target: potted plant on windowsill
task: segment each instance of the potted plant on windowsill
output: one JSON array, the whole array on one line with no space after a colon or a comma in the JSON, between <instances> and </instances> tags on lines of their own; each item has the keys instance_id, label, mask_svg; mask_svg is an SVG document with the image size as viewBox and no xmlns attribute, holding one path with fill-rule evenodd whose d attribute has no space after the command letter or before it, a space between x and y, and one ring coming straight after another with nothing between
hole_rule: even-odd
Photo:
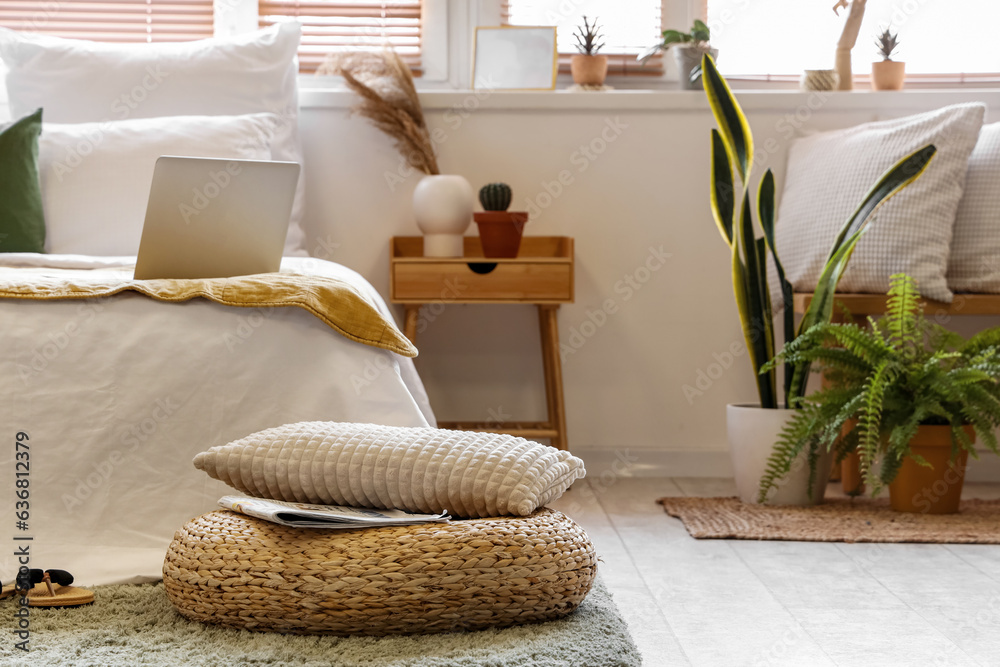
<instances>
[{"instance_id":1,"label":"potted plant on windowsill","mask_svg":"<svg viewBox=\"0 0 1000 667\"><path fill-rule=\"evenodd\" d=\"M703 56L707 54L712 56L713 60L718 57L718 50L710 46L710 29L702 20L695 20L691 30L687 32L670 29L662 31L662 42L638 56L639 60L644 61L657 52L674 47L675 60L677 64L680 88L687 90L696 90L701 88L701 65Z\"/></svg>"},{"instance_id":2,"label":"potted plant on windowsill","mask_svg":"<svg viewBox=\"0 0 1000 667\"><path fill-rule=\"evenodd\" d=\"M883 58L881 62L872 62L872 86L874 90L900 90L904 87L905 75L905 63L900 61L893 61L891 57L898 46L897 36L886 29L878 37L876 43Z\"/></svg>"},{"instance_id":3,"label":"potted plant on windowsill","mask_svg":"<svg viewBox=\"0 0 1000 667\"><path fill-rule=\"evenodd\" d=\"M589 23L587 17L583 16L584 26L579 26L574 34L577 43L576 47L579 53L572 56L570 64L573 80L577 85L598 87L603 85L607 75L608 65L607 56L598 53L605 43L598 41L604 36L599 34L599 28L596 17L593 24Z\"/></svg>"},{"instance_id":4,"label":"potted plant on windowsill","mask_svg":"<svg viewBox=\"0 0 1000 667\"><path fill-rule=\"evenodd\" d=\"M488 258L512 258L517 257L524 227L528 220L528 213L521 211L506 211L512 200L512 190L506 183L491 183L482 187L479 192L479 200L485 211L474 213L474 219L477 225L484 256Z\"/></svg>"},{"instance_id":5,"label":"potted plant on windowsill","mask_svg":"<svg viewBox=\"0 0 1000 667\"><path fill-rule=\"evenodd\" d=\"M728 405L727 424L732 462L740 497L746 502L758 501L758 488L778 437L805 393L811 362L803 360L784 364L784 384L779 394L775 365L765 367L775 354L774 318L766 267L769 253L780 284L781 303L778 308L786 344L818 323L830 322L837 285L854 249L873 219L873 213L887 200L918 178L925 170L937 149L931 144L901 159L878 180L843 226L832 247L809 306L797 330L794 325L793 292L775 248L775 178L768 168L754 194L749 187L754 155L753 138L745 115L711 58L707 53L702 60L705 91L719 129L712 129L711 180L711 209L717 226L730 251L733 287L748 354L757 382L759 405ZM796 472L769 489L766 501L776 504L808 504L821 501L830 465L815 465L815 476L804 452L802 458L791 461L787 472ZM756 217L763 236L758 239L752 218ZM734 168L740 187L734 183Z\"/></svg>"},{"instance_id":6,"label":"potted plant on windowsill","mask_svg":"<svg viewBox=\"0 0 1000 667\"><path fill-rule=\"evenodd\" d=\"M904 273L892 276L886 315L866 329L854 324L819 323L789 342L765 371L780 362L820 364L832 385L803 399L802 407L788 424L770 460L767 475L761 480L760 495L765 497L777 477L801 451L837 451L838 457L857 450L863 475L874 496L888 484L891 506L898 511L938 514L958 512L966 461L977 437L995 453L999 453L994 430L1000 423L1000 327L984 331L968 340L923 317L916 282Z\"/></svg>"}]
</instances>

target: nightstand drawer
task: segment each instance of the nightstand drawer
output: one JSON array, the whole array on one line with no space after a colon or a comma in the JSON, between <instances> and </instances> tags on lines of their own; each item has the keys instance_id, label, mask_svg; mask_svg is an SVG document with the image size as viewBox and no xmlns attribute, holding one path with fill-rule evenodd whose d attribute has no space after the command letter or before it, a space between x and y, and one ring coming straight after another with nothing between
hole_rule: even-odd
<instances>
[{"instance_id":1,"label":"nightstand drawer","mask_svg":"<svg viewBox=\"0 0 1000 667\"><path fill-rule=\"evenodd\" d=\"M413 300L422 302L455 301L568 302L572 300L572 266L565 264L524 262L520 263L475 263L471 265L464 263L396 263L393 267L393 301ZM488 274L476 272L488 270Z\"/></svg>"},{"instance_id":2,"label":"nightstand drawer","mask_svg":"<svg viewBox=\"0 0 1000 667\"><path fill-rule=\"evenodd\" d=\"M573 239L568 237L523 237L518 258L484 258L478 237L464 237L464 257L444 258L424 257L422 237L394 237L392 241L390 300L394 303L513 303L556 304L573 302L574 296L574 262Z\"/></svg>"}]
</instances>

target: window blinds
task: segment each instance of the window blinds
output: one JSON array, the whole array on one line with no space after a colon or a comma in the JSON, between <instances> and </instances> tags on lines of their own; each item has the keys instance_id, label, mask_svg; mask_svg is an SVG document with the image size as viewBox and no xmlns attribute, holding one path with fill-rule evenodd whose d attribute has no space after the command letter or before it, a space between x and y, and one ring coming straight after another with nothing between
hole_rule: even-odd
<instances>
[{"instance_id":1,"label":"window blinds","mask_svg":"<svg viewBox=\"0 0 1000 667\"><path fill-rule=\"evenodd\" d=\"M402 0L386 2L371 0L356 0L352 2L341 2L325 0L259 0L260 26L264 26L292 18L302 23L304 29L299 54L301 72L314 72L330 52L341 50L353 50L380 49L390 45L400 54L415 74L419 73L421 62L421 30L422 0Z\"/></svg>"},{"instance_id":2,"label":"window blinds","mask_svg":"<svg viewBox=\"0 0 1000 667\"><path fill-rule=\"evenodd\" d=\"M57 2L50 0L1 0L0 5L0 25L16 30L76 39L112 42L148 42L185 41L211 37L213 33L213 0L117 0Z\"/></svg>"}]
</instances>

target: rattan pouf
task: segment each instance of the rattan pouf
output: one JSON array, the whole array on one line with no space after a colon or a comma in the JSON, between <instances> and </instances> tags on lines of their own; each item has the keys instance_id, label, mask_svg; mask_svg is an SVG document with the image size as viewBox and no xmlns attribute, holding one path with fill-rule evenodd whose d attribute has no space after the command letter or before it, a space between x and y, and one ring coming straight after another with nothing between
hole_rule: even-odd
<instances>
[{"instance_id":1,"label":"rattan pouf","mask_svg":"<svg viewBox=\"0 0 1000 667\"><path fill-rule=\"evenodd\" d=\"M556 619L572 612L589 592L597 569L593 545L581 527L560 512L544 508L529 516L463 520L440 524L341 531L289 528L222 509L194 518L176 533L165 558L163 573L166 593L179 612L189 619L236 628L297 634L370 635L429 633L491 628Z\"/></svg>"}]
</instances>

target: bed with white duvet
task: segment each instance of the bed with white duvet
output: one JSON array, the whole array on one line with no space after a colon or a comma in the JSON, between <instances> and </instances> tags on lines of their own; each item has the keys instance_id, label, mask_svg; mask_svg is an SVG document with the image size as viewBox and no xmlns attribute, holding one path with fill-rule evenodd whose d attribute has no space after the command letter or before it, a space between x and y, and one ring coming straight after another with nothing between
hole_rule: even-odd
<instances>
[{"instance_id":1,"label":"bed with white duvet","mask_svg":"<svg viewBox=\"0 0 1000 667\"><path fill-rule=\"evenodd\" d=\"M237 308L199 298L179 303L165 303L131 291L101 299L42 301L0 299L0 433L5 441L0 456L0 469L6 471L3 523L30 550L30 567L69 569L85 585L158 580L165 550L175 530L191 517L212 509L229 488L194 469L191 459L199 452L269 427L304 420L354 421L403 426L426 426L435 420L411 359L346 339L303 308ZM0 256L0 276L20 266L78 270L116 267L130 278L134 258L15 253ZM281 271L332 277L349 283L391 321L391 315L380 295L362 277L345 267L319 259L285 257ZM5 582L12 578L18 564L12 547L3 549L0 571ZM16 447L17 433L26 434L27 449ZM24 474L15 485L13 472L18 461ZM19 512L26 512L25 529L18 529Z\"/></svg>"}]
</instances>

